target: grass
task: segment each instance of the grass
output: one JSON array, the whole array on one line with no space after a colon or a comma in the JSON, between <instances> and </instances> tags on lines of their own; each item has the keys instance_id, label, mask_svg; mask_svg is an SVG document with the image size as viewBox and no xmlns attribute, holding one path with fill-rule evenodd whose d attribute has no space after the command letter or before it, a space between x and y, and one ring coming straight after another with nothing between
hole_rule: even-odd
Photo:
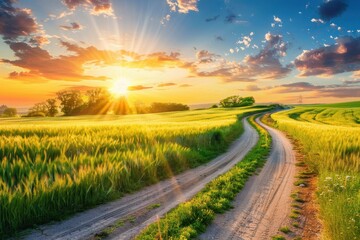
<instances>
[{"instance_id":1,"label":"grass","mask_svg":"<svg viewBox=\"0 0 360 240\"><path fill-rule=\"evenodd\" d=\"M279 232L280 231L284 233L287 234L291 232L290 228L286 226L282 226L284 227L279 228Z\"/></svg>"},{"instance_id":2,"label":"grass","mask_svg":"<svg viewBox=\"0 0 360 240\"><path fill-rule=\"evenodd\" d=\"M135 238L138 239L189 239L194 238L204 231L214 218L216 213L221 213L231 208L231 202L235 197L238 192L242 189L248 177L255 173L256 170L264 164L265 158L269 154L271 143L271 139L268 133L262 128L254 122L253 117L248 120L259 132L260 138L256 145L245 157L245 158L229 171L213 180L200 192L193 198L175 208L162 218L148 227Z\"/></svg>"},{"instance_id":3,"label":"grass","mask_svg":"<svg viewBox=\"0 0 360 240\"><path fill-rule=\"evenodd\" d=\"M354 239L360 235L360 154L360 102L349 103L311 106L299 106L287 111L279 112L272 115L272 117L279 129L285 131L300 143L305 158L304 161L311 171L308 173L301 173L296 184L297 185L313 173L318 175L318 190L317 197L320 207L320 215L324 226L323 237L325 239L343 240Z\"/></svg>"},{"instance_id":4,"label":"grass","mask_svg":"<svg viewBox=\"0 0 360 240\"><path fill-rule=\"evenodd\" d=\"M273 240L285 240L287 239L283 236L280 235L276 235L271 237L272 239Z\"/></svg>"},{"instance_id":5,"label":"grass","mask_svg":"<svg viewBox=\"0 0 360 240\"><path fill-rule=\"evenodd\" d=\"M242 133L243 129L240 119L245 114L267 109L252 107L231 109L217 109L169 113L122 116L97 116L42 118L24 118L4 119L0 123L0 235L14 233L22 229L62 218L67 215L119 197L125 193L137 190L144 186L149 185L185 170L203 164L226 150L230 143Z\"/></svg>"}]
</instances>

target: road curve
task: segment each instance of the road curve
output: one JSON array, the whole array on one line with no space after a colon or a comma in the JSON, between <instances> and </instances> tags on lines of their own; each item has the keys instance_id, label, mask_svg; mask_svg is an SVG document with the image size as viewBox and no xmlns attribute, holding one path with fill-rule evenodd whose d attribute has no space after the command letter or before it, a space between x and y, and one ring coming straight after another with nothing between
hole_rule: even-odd
<instances>
[{"instance_id":1,"label":"road curve","mask_svg":"<svg viewBox=\"0 0 360 240\"><path fill-rule=\"evenodd\" d=\"M126 232L116 231L117 236L112 236L116 239L130 239L149 224L168 211L180 203L189 199L202 189L206 184L219 175L224 173L234 166L238 162L254 147L258 140L258 135L255 129L249 125L250 124L243 118L244 132L240 138L234 142L228 151L206 164L190 170L166 180L145 188L135 193L127 195L119 200L105 204L95 208L75 215L71 218L64 221L52 224L40 226L32 231L28 234L25 234L20 238L33 240L68 239L87 239L118 220L147 209L149 205L161 203L160 207L153 210L151 216L143 217L141 222L132 228L124 230Z\"/></svg>"},{"instance_id":2,"label":"road curve","mask_svg":"<svg viewBox=\"0 0 360 240\"><path fill-rule=\"evenodd\" d=\"M209 240L213 239L230 240L272 239L270 237L277 234L279 228L288 224L291 201L290 197L295 171L295 154L292 149L292 145L285 135L279 131L265 125L257 119L256 121L268 131L272 138L272 149L265 165L259 174L251 177L235 200L234 204L234 209L222 215L218 215L212 224L208 227L206 232L200 236L200 239Z\"/></svg>"}]
</instances>

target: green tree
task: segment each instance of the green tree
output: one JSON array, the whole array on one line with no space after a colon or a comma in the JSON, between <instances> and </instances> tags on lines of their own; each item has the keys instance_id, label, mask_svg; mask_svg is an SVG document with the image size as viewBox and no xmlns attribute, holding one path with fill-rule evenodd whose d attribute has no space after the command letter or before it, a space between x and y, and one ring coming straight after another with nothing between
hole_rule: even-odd
<instances>
[{"instance_id":1,"label":"green tree","mask_svg":"<svg viewBox=\"0 0 360 240\"><path fill-rule=\"evenodd\" d=\"M85 108L83 113L86 114L105 114L109 111L111 106L110 102L110 96L108 91L101 88L96 88L87 91L86 94L88 101Z\"/></svg>"},{"instance_id":2,"label":"green tree","mask_svg":"<svg viewBox=\"0 0 360 240\"><path fill-rule=\"evenodd\" d=\"M249 97L245 97L245 98L235 95L226 98L220 101L220 106L225 108L234 107L250 106L254 104L255 103L255 99L251 96Z\"/></svg>"},{"instance_id":3,"label":"green tree","mask_svg":"<svg viewBox=\"0 0 360 240\"><path fill-rule=\"evenodd\" d=\"M47 114L48 116L53 117L59 112L58 109L58 107L56 99L48 99L46 100Z\"/></svg>"},{"instance_id":4,"label":"green tree","mask_svg":"<svg viewBox=\"0 0 360 240\"><path fill-rule=\"evenodd\" d=\"M17 115L17 109L15 108L6 108L3 113L4 115L9 117L13 117Z\"/></svg>"},{"instance_id":5,"label":"green tree","mask_svg":"<svg viewBox=\"0 0 360 240\"><path fill-rule=\"evenodd\" d=\"M65 116L77 115L81 112L84 103L81 92L77 90L72 90L68 91L62 91L57 93L57 98L60 102L61 109Z\"/></svg>"}]
</instances>

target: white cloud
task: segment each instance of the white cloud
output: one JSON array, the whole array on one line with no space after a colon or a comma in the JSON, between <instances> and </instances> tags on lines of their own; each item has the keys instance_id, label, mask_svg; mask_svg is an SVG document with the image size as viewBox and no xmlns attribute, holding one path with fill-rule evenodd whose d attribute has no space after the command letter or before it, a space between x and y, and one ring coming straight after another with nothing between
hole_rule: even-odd
<instances>
[{"instance_id":1,"label":"white cloud","mask_svg":"<svg viewBox=\"0 0 360 240\"><path fill-rule=\"evenodd\" d=\"M187 13L190 11L198 11L197 5L198 1L199 0L167 0L167 4L169 5L171 11L177 11L181 13Z\"/></svg>"},{"instance_id":2,"label":"white cloud","mask_svg":"<svg viewBox=\"0 0 360 240\"><path fill-rule=\"evenodd\" d=\"M278 23L281 23L282 21L279 17L275 16L274 17L274 21Z\"/></svg>"}]
</instances>

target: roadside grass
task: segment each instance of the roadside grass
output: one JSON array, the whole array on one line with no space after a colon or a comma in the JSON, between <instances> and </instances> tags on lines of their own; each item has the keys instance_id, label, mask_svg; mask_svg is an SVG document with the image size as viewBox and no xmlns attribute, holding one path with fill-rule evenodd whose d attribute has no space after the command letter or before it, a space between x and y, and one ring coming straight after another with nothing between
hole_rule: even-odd
<instances>
[{"instance_id":1,"label":"roadside grass","mask_svg":"<svg viewBox=\"0 0 360 240\"><path fill-rule=\"evenodd\" d=\"M142 187L155 183L185 170L205 163L226 150L231 143L244 131L240 120L243 115L265 110L267 108L245 107L233 109L216 109L168 113L121 116L92 116L27 119L5 119L0 122L0 236L17 233L22 229L54 220L60 220L75 212L121 197L125 193L135 191Z\"/></svg>"},{"instance_id":2,"label":"roadside grass","mask_svg":"<svg viewBox=\"0 0 360 240\"><path fill-rule=\"evenodd\" d=\"M317 197L320 207L320 216L324 225L323 238L326 239L341 240L356 239L360 236L360 168L360 110L358 102L349 104L338 104L335 106L321 105L304 107L300 106L290 110L276 113L272 115L276 125L279 129L286 132L295 139L298 140L302 148L304 157L304 163L299 165L308 167L308 173L300 173L296 186L304 182L311 173L317 174L318 178L318 184ZM296 196L295 201L301 203L302 199ZM296 213L292 213L292 217L296 218Z\"/></svg>"},{"instance_id":3,"label":"roadside grass","mask_svg":"<svg viewBox=\"0 0 360 240\"><path fill-rule=\"evenodd\" d=\"M271 144L271 139L268 133L254 121L253 115L249 120L250 124L255 127L258 132L260 137L258 142L254 148L246 155L242 161L237 164L229 171L213 180L200 192L190 200L181 204L172 210L162 218L150 225L135 238L139 240L156 239L189 239L194 238L206 230L206 226L208 226L214 218L216 214L221 213L231 208L231 202L244 186L247 179L260 167L264 164L266 157L269 153Z\"/></svg>"}]
</instances>

